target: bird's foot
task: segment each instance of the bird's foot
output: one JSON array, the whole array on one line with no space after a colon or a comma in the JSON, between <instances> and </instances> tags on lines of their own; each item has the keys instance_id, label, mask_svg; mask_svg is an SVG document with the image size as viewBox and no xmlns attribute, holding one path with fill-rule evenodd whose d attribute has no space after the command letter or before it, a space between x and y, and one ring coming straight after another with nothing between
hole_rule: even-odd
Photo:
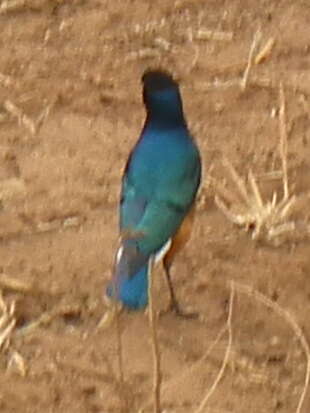
<instances>
[{"instance_id":1,"label":"bird's foot","mask_svg":"<svg viewBox=\"0 0 310 413\"><path fill-rule=\"evenodd\" d=\"M199 317L199 313L197 312L188 312L185 310L181 309L178 303L176 302L171 302L167 310L164 310L161 314L161 315L166 314L172 312L177 316L181 318L188 319L198 319Z\"/></svg>"}]
</instances>

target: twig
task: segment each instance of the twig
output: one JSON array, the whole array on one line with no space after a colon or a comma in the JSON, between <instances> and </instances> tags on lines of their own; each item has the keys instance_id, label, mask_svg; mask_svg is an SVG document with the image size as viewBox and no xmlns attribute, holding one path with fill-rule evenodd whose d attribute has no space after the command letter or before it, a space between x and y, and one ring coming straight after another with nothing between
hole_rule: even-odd
<instances>
[{"instance_id":1,"label":"twig","mask_svg":"<svg viewBox=\"0 0 310 413\"><path fill-rule=\"evenodd\" d=\"M0 287L4 289L15 291L23 293L27 293L31 292L32 288L32 285L16 279L9 276L4 273L0 273Z\"/></svg>"},{"instance_id":2,"label":"twig","mask_svg":"<svg viewBox=\"0 0 310 413\"><path fill-rule=\"evenodd\" d=\"M163 391L167 390L170 387L177 384L185 378L190 376L191 375L195 374L195 371L198 367L200 370L202 364L208 357L225 333L227 329L227 323L219 332L216 337L206 351L202 357L191 365L187 370L185 370L177 376L173 376L165 382L162 388ZM141 413L145 411L149 406L149 402L143 406L139 411L139 413Z\"/></svg>"},{"instance_id":3,"label":"twig","mask_svg":"<svg viewBox=\"0 0 310 413\"><path fill-rule=\"evenodd\" d=\"M53 101L44 108L41 112L37 118L36 123L36 132L38 132L41 128L43 124L47 119L49 117L50 113L56 102L57 101Z\"/></svg>"},{"instance_id":4,"label":"twig","mask_svg":"<svg viewBox=\"0 0 310 413\"><path fill-rule=\"evenodd\" d=\"M4 345L9 338L16 324L16 320L14 317L0 333L0 351Z\"/></svg>"},{"instance_id":5,"label":"twig","mask_svg":"<svg viewBox=\"0 0 310 413\"><path fill-rule=\"evenodd\" d=\"M268 181L282 179L283 175L283 171L281 170L275 171L277 170L273 171L262 173L256 176L256 179L259 181Z\"/></svg>"},{"instance_id":6,"label":"twig","mask_svg":"<svg viewBox=\"0 0 310 413\"><path fill-rule=\"evenodd\" d=\"M39 286L32 282L28 283L17 279L4 273L0 273L0 287L4 290L12 291L23 294L28 294L34 296L43 296L54 297L58 293L40 288Z\"/></svg>"},{"instance_id":7,"label":"twig","mask_svg":"<svg viewBox=\"0 0 310 413\"><path fill-rule=\"evenodd\" d=\"M42 326L50 324L53 320L54 319L60 316L65 315L69 313L78 313L80 310L80 306L76 305L62 305L48 312L44 312L38 319L32 322L16 331L16 334L22 336L32 333L34 330Z\"/></svg>"},{"instance_id":8,"label":"twig","mask_svg":"<svg viewBox=\"0 0 310 413\"><path fill-rule=\"evenodd\" d=\"M229 42L233 40L234 33L233 32L215 31L207 29L199 29L195 35L196 40L207 40L224 41Z\"/></svg>"},{"instance_id":9,"label":"twig","mask_svg":"<svg viewBox=\"0 0 310 413\"><path fill-rule=\"evenodd\" d=\"M21 124L27 129L28 129L31 134L34 135L36 134L37 130L36 126L34 121L29 117L18 107L12 102L10 100L6 100L5 102L4 100L3 106L6 110L10 114L18 119L19 124Z\"/></svg>"},{"instance_id":10,"label":"twig","mask_svg":"<svg viewBox=\"0 0 310 413\"><path fill-rule=\"evenodd\" d=\"M140 59L149 59L153 58L160 57L160 52L158 49L152 48L144 48L137 51L132 52L128 55L126 56L125 60L128 61L132 61Z\"/></svg>"},{"instance_id":11,"label":"twig","mask_svg":"<svg viewBox=\"0 0 310 413\"><path fill-rule=\"evenodd\" d=\"M113 280L112 289L112 296L113 298L111 307L108 311L104 323L102 319L100 326L107 327L115 318L115 325L117 358L118 378L120 397L122 405L122 411L127 412L129 406L127 394L125 387L124 370L123 351L122 338L122 334L120 322L120 315L122 307L115 297L119 297L119 284ZM121 239L119 239L120 245L117 253L114 260L113 269L113 274L118 262L121 245Z\"/></svg>"},{"instance_id":12,"label":"twig","mask_svg":"<svg viewBox=\"0 0 310 413\"><path fill-rule=\"evenodd\" d=\"M268 40L265 44L257 54L254 60L255 64L259 64L266 60L270 55L272 50L275 43L275 39L276 38L272 37L268 39Z\"/></svg>"},{"instance_id":13,"label":"twig","mask_svg":"<svg viewBox=\"0 0 310 413\"><path fill-rule=\"evenodd\" d=\"M285 97L283 84L284 83L280 82L279 91L279 120L280 142L280 156L282 164L283 176L283 183L284 199L288 199L289 195L288 183L287 162L287 157L288 147L287 138L286 115L286 110Z\"/></svg>"},{"instance_id":14,"label":"twig","mask_svg":"<svg viewBox=\"0 0 310 413\"><path fill-rule=\"evenodd\" d=\"M161 413L161 383L162 379L161 374L161 363L160 354L157 335L157 315L154 307L153 296L154 298L153 287L153 279L152 275L153 263L153 258L150 258L148 265L148 290L149 312L149 321L151 337L152 342L153 362L153 387L154 407L153 409L154 413Z\"/></svg>"},{"instance_id":15,"label":"twig","mask_svg":"<svg viewBox=\"0 0 310 413\"><path fill-rule=\"evenodd\" d=\"M36 224L36 231L37 233L46 232L57 230L63 228L77 227L77 226L81 225L82 221L83 221L82 217L78 216L69 216L65 218L57 218L53 220L47 221L41 221Z\"/></svg>"},{"instance_id":16,"label":"twig","mask_svg":"<svg viewBox=\"0 0 310 413\"><path fill-rule=\"evenodd\" d=\"M235 290L234 283L232 280L230 283L230 292L229 309L227 323L228 339L228 343L226 349L224 358L222 363L221 368L213 384L204 397L195 413L202 413L205 408L208 401L214 392L218 384L222 378L229 359L232 343L232 317L234 298Z\"/></svg>"},{"instance_id":17,"label":"twig","mask_svg":"<svg viewBox=\"0 0 310 413\"><path fill-rule=\"evenodd\" d=\"M15 310L15 303L14 301L8 305L5 302L2 295L2 291L0 289L0 312L1 310L0 319L0 350L8 344L9 342L10 337L14 328L16 324L16 320L14 316Z\"/></svg>"},{"instance_id":18,"label":"twig","mask_svg":"<svg viewBox=\"0 0 310 413\"><path fill-rule=\"evenodd\" d=\"M120 322L120 313L117 308L117 304L115 300L113 303L114 307L115 323L116 338L117 348L117 357L118 367L119 377L119 381L121 388L122 393L125 393L123 392L124 386L124 370L123 355L122 336Z\"/></svg>"},{"instance_id":19,"label":"twig","mask_svg":"<svg viewBox=\"0 0 310 413\"><path fill-rule=\"evenodd\" d=\"M25 377L27 373L27 369L28 370L26 365L25 360L22 355L18 352L14 350L8 362L7 366L7 370L11 370L14 369L23 377Z\"/></svg>"},{"instance_id":20,"label":"twig","mask_svg":"<svg viewBox=\"0 0 310 413\"><path fill-rule=\"evenodd\" d=\"M116 305L114 305L114 300L111 304L111 300L107 297L105 295L104 300L108 307L105 313L99 322L97 326L97 330L104 330L109 328L114 322L118 309Z\"/></svg>"},{"instance_id":21,"label":"twig","mask_svg":"<svg viewBox=\"0 0 310 413\"><path fill-rule=\"evenodd\" d=\"M254 35L252 43L250 49L246 68L245 69L241 82L241 86L242 90L245 90L247 85L250 71L251 67L252 69L254 53L261 38L261 31L257 30Z\"/></svg>"},{"instance_id":22,"label":"twig","mask_svg":"<svg viewBox=\"0 0 310 413\"><path fill-rule=\"evenodd\" d=\"M177 376L173 376L170 380L166 381L164 387L163 385L163 390L165 390L170 386L180 381L185 377L187 377L192 374L193 374L195 369L200 368L201 368L202 361L203 362L207 359L212 351L218 343L225 333L227 329L227 323L225 326L221 328L215 339L208 348L207 350L201 358L195 362L186 370L182 373L176 377Z\"/></svg>"},{"instance_id":23,"label":"twig","mask_svg":"<svg viewBox=\"0 0 310 413\"><path fill-rule=\"evenodd\" d=\"M248 175L248 179L251 186L254 197L255 200L258 207L262 209L264 206L264 204L255 178L253 173L252 170L250 170Z\"/></svg>"},{"instance_id":24,"label":"twig","mask_svg":"<svg viewBox=\"0 0 310 413\"><path fill-rule=\"evenodd\" d=\"M154 46L159 47L157 48L161 49L166 52L170 50L171 48L171 43L165 39L161 37L156 37L154 40Z\"/></svg>"},{"instance_id":25,"label":"twig","mask_svg":"<svg viewBox=\"0 0 310 413\"><path fill-rule=\"evenodd\" d=\"M188 74L190 74L195 67L196 67L199 57L200 52L199 47L196 43L192 42L191 41L191 45L193 49L193 57L190 64L189 64L187 69L186 72ZM179 53L177 49L176 54L178 54Z\"/></svg>"},{"instance_id":26,"label":"twig","mask_svg":"<svg viewBox=\"0 0 310 413\"><path fill-rule=\"evenodd\" d=\"M266 306L273 309L280 317L284 318L287 322L292 328L295 334L299 340L302 347L305 353L307 362L306 365L306 370L303 389L297 406L296 413L300 413L303 405L309 384L310 376L310 348L306 338L301 329L292 316L289 312L281 307L277 303L272 301L267 297L261 293L247 286L237 282L235 282L236 290L249 296L254 298L262 303Z\"/></svg>"},{"instance_id":27,"label":"twig","mask_svg":"<svg viewBox=\"0 0 310 413\"><path fill-rule=\"evenodd\" d=\"M248 191L247 190L245 183L238 174L235 169L231 163L227 158L223 158L223 165L227 168L231 175L239 190L240 194L242 197L245 203L250 207L251 207L251 203Z\"/></svg>"},{"instance_id":28,"label":"twig","mask_svg":"<svg viewBox=\"0 0 310 413\"><path fill-rule=\"evenodd\" d=\"M26 0L5 0L1 3L0 8L0 15L3 14L13 11L18 11L24 8L26 4Z\"/></svg>"}]
</instances>

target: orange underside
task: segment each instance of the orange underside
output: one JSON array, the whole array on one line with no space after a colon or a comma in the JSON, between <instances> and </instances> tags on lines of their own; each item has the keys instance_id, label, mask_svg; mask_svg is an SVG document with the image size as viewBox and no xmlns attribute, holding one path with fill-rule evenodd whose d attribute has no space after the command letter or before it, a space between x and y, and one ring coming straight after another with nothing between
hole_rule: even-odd
<instances>
[{"instance_id":1,"label":"orange underside","mask_svg":"<svg viewBox=\"0 0 310 413\"><path fill-rule=\"evenodd\" d=\"M175 256L185 245L190 238L193 226L195 213L195 207L193 207L185 218L180 227L178 231L172 240L172 243L170 248L165 256L163 260L165 266L169 268L173 261Z\"/></svg>"}]
</instances>

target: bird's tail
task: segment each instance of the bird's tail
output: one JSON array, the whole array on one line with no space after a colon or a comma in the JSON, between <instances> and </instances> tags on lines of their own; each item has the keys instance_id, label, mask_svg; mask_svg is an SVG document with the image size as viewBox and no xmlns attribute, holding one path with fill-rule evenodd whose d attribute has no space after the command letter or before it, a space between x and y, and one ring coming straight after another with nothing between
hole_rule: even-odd
<instances>
[{"instance_id":1,"label":"bird's tail","mask_svg":"<svg viewBox=\"0 0 310 413\"><path fill-rule=\"evenodd\" d=\"M150 259L138 252L135 242L129 240L121 244L117 252L114 271L112 279L107 288L107 295L111 298L122 303L127 308L135 310L141 309L147 306L148 302L148 273L150 269Z\"/></svg>"}]
</instances>

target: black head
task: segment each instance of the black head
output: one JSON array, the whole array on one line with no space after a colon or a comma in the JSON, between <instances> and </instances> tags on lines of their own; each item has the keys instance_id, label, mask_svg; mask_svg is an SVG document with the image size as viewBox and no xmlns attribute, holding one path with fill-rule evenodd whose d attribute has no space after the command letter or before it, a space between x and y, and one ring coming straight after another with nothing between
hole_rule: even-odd
<instances>
[{"instance_id":1,"label":"black head","mask_svg":"<svg viewBox=\"0 0 310 413\"><path fill-rule=\"evenodd\" d=\"M178 88L178 84L173 78L171 74L165 71L161 70L153 70L148 69L144 73L142 77L142 82L146 91L150 93L158 91L162 91L166 89L174 88Z\"/></svg>"},{"instance_id":2,"label":"black head","mask_svg":"<svg viewBox=\"0 0 310 413\"><path fill-rule=\"evenodd\" d=\"M153 119L161 120L165 122L169 121L174 122L179 121L177 122L183 121L183 114L181 97L178 84L171 74L163 70L146 70L142 76L143 90L143 98L149 117Z\"/></svg>"}]
</instances>

